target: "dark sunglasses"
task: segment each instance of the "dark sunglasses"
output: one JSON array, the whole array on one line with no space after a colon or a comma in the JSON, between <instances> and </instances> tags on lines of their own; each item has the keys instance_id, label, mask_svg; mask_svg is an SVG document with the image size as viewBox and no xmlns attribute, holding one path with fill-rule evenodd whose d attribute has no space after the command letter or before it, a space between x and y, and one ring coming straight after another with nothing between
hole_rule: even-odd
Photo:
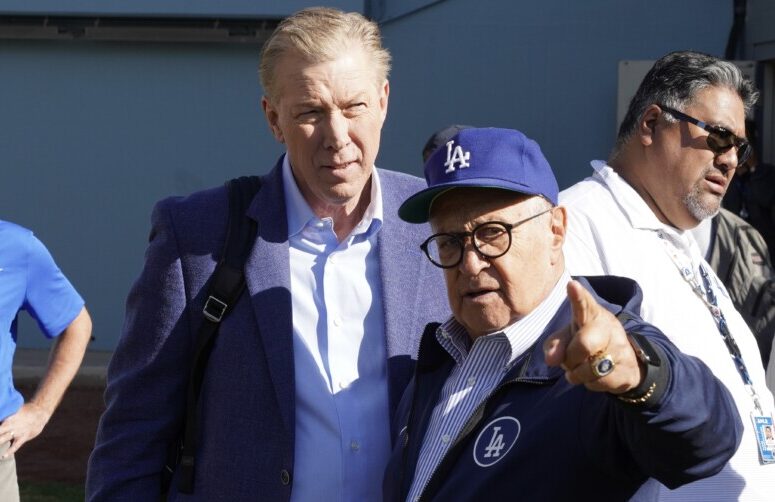
<instances>
[{"instance_id":1,"label":"dark sunglasses","mask_svg":"<svg viewBox=\"0 0 775 502\"><path fill-rule=\"evenodd\" d=\"M672 115L679 120L691 123L703 129L709 133L706 137L706 142L709 149L717 155L721 155L732 147L736 148L738 167L744 164L748 159L752 152L752 146L747 139L738 137L730 131L724 128L710 125L672 108L662 105L657 105L664 111Z\"/></svg>"}]
</instances>

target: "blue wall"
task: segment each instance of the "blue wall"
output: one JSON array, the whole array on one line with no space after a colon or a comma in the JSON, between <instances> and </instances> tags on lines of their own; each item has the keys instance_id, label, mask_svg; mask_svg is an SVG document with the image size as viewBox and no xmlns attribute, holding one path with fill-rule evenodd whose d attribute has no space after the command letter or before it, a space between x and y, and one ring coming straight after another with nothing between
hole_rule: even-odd
<instances>
[{"instance_id":1,"label":"blue wall","mask_svg":"<svg viewBox=\"0 0 775 502\"><path fill-rule=\"evenodd\" d=\"M694 49L722 56L732 20L732 0L654 0L647 2L624 0L509 2L493 0L448 0L384 25L383 32L395 60L391 83L391 106L379 161L385 167L420 172L420 151L429 133L449 123L517 128L538 141L556 172L562 188L591 173L588 160L606 158L616 133L617 67L619 60L655 59L672 50Z\"/></svg>"},{"instance_id":2,"label":"blue wall","mask_svg":"<svg viewBox=\"0 0 775 502\"><path fill-rule=\"evenodd\" d=\"M110 349L115 345L122 321L124 299L132 281L139 273L147 240L149 217L153 202L169 194L185 194L243 173L265 171L282 151L272 138L262 116L256 67L258 46L230 45L3 41L0 50L0 154L3 176L0 201L0 217L32 228L50 249L62 269L85 298L95 323L93 348ZM20 324L20 346L37 347L46 343L31 323Z\"/></svg>"},{"instance_id":3,"label":"blue wall","mask_svg":"<svg viewBox=\"0 0 775 502\"><path fill-rule=\"evenodd\" d=\"M0 14L41 15L112 15L127 16L236 17L269 16L280 17L305 7L320 4L306 0L284 0L280 1L250 0L1 0L0 5ZM329 0L324 4L350 11L362 11L363 0Z\"/></svg>"},{"instance_id":4,"label":"blue wall","mask_svg":"<svg viewBox=\"0 0 775 502\"><path fill-rule=\"evenodd\" d=\"M95 321L95 349L113 349L120 332L126 292L142 266L152 202L170 194L185 194L240 174L265 172L282 151L272 140L260 110L261 91L256 76L257 45L1 40L0 47L0 153L3 181L0 191L0 217L30 227L48 245L60 265L86 299ZM654 59L668 51L687 48L722 54L732 19L732 0L653 0L647 3L633 0L546 0L539 2L480 0L413 1L409 4L388 1L335 3L358 10L368 7L382 19L385 40L394 57L389 110L378 166L421 174L420 150L430 132L451 122L519 128L540 142L563 187L588 174L588 159L606 157L615 133L617 69L619 59ZM128 14L174 12L201 15L255 15L276 10L276 2L148 2L35 2L4 0L0 14L17 8L28 13L87 12L91 9ZM21 323L20 346L41 347L46 343L30 323ZM281 7L290 10L317 2L295 1Z\"/></svg>"}]
</instances>

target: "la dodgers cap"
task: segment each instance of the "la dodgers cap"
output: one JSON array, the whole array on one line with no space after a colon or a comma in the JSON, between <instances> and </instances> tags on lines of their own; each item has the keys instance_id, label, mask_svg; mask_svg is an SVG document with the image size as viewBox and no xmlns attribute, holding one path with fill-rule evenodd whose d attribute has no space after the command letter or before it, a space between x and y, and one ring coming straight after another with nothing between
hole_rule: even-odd
<instances>
[{"instance_id":1,"label":"la dodgers cap","mask_svg":"<svg viewBox=\"0 0 775 502\"><path fill-rule=\"evenodd\" d=\"M524 194L542 196L556 206L558 199L558 185L552 169L542 153L538 144L517 130L497 128L469 128L460 130L430 156L425 164L425 176L428 187L405 200L398 210L399 217L410 223L423 223L428 221L431 205L438 196L451 189L461 187L477 187L502 189Z\"/></svg>"}]
</instances>

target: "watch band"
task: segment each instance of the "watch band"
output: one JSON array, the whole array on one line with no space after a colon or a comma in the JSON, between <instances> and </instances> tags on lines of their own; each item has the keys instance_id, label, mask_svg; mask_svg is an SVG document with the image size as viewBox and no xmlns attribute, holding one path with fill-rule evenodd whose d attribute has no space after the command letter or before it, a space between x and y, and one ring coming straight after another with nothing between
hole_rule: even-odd
<instances>
[{"instance_id":1,"label":"watch band","mask_svg":"<svg viewBox=\"0 0 775 502\"><path fill-rule=\"evenodd\" d=\"M667 380L659 351L655 346L651 344L647 337L634 332L628 332L627 337L639 361L645 365L646 373L642 382L636 387L622 394L615 396L621 401L630 405L651 406L657 402L664 392Z\"/></svg>"}]
</instances>

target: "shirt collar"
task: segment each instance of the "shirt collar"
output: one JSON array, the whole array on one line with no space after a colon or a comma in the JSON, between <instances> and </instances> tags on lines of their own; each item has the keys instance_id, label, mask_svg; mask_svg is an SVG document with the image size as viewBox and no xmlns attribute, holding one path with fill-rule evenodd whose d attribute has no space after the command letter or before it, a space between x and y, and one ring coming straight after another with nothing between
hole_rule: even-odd
<instances>
[{"instance_id":1,"label":"shirt collar","mask_svg":"<svg viewBox=\"0 0 775 502\"><path fill-rule=\"evenodd\" d=\"M567 296L566 287L571 278L566 269L546 298L532 311L526 316L509 325L501 331L486 335L487 337L504 338L509 342L503 345L509 353L506 363L508 368L539 339L558 310L566 300ZM454 317L451 317L439 327L436 333L438 342L458 364L462 364L469 352L472 342L466 330Z\"/></svg>"},{"instance_id":2,"label":"shirt collar","mask_svg":"<svg viewBox=\"0 0 775 502\"><path fill-rule=\"evenodd\" d=\"M605 184L631 224L633 228L653 230L659 230L668 227L658 219L652 210L630 184L628 183L605 162L600 160L592 160L591 165L595 171L594 175Z\"/></svg>"},{"instance_id":3,"label":"shirt collar","mask_svg":"<svg viewBox=\"0 0 775 502\"><path fill-rule=\"evenodd\" d=\"M305 226L321 220L314 213L300 191L292 173L288 155L286 154L283 159L282 168L283 186L286 203L286 209L288 225L288 236L294 236L301 232ZM381 228L383 221L383 209L381 185L377 167L372 170L371 185L371 199L362 219L353 230L352 235L368 232L370 236L375 233Z\"/></svg>"},{"instance_id":4,"label":"shirt collar","mask_svg":"<svg viewBox=\"0 0 775 502\"><path fill-rule=\"evenodd\" d=\"M661 222L636 190L608 165L604 161L595 160L590 163L595 171L594 176L601 180L607 187L614 198L633 227L637 229L652 230L666 234L675 245L688 251L694 241L690 236L690 232L681 230ZM691 251L699 253L699 249Z\"/></svg>"}]
</instances>

